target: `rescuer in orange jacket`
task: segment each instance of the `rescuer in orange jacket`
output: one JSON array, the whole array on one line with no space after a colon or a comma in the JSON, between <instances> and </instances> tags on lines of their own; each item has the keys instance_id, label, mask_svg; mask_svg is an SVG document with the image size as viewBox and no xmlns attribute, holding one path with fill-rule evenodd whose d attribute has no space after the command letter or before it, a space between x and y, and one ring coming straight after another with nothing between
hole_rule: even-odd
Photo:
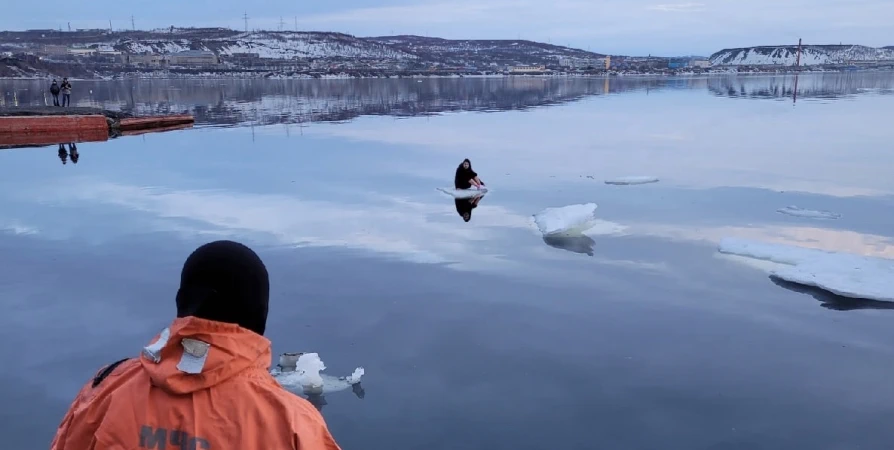
<instances>
[{"instance_id":1,"label":"rescuer in orange jacket","mask_svg":"<svg viewBox=\"0 0 894 450\"><path fill-rule=\"evenodd\" d=\"M134 449L178 450L263 450L268 449L339 450L319 412L307 401L286 391L270 376L271 344L264 336L268 309L269 283L267 270L258 256L244 245L229 241L219 241L202 246L190 255L183 267L177 298L177 318L145 347L138 358L125 359L106 367L82 388L59 427L51 446L51 450Z\"/></svg>"}]
</instances>

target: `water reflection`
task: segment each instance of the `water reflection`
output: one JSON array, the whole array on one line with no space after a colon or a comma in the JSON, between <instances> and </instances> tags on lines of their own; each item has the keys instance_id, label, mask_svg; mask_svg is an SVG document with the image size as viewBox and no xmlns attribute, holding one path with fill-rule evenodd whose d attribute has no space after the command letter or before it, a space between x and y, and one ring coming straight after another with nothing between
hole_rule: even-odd
<instances>
[{"instance_id":1,"label":"water reflection","mask_svg":"<svg viewBox=\"0 0 894 450\"><path fill-rule=\"evenodd\" d=\"M68 143L68 149L65 148L65 144L59 142L57 154L63 165L66 165L69 158L73 164L77 164L79 160L79 153L77 147L75 143Z\"/></svg>"},{"instance_id":2,"label":"water reflection","mask_svg":"<svg viewBox=\"0 0 894 450\"><path fill-rule=\"evenodd\" d=\"M792 97L796 88L801 98L841 98L869 91L891 93L894 86L891 74L884 72L802 74L797 89L792 75L766 76L722 76L666 78L632 77L580 78L537 78L531 77L428 79L421 83L411 79L303 80L140 80L83 82L82 97L74 99L76 106L102 107L138 115L191 113L195 116L197 125L234 126L348 121L363 115L383 115L401 117L434 115L445 112L522 110L571 102L585 97L642 91L648 93L669 90L705 90L719 96L737 98L771 98ZM13 80L5 82L0 98L0 107L14 103L23 106L45 104L42 81Z\"/></svg>"},{"instance_id":3,"label":"water reflection","mask_svg":"<svg viewBox=\"0 0 894 450\"><path fill-rule=\"evenodd\" d=\"M472 198L464 199L455 199L455 207L458 214L462 217L465 222L470 222L472 213L473 210L478 207L480 201L484 196L486 194L481 194Z\"/></svg>"},{"instance_id":4,"label":"water reflection","mask_svg":"<svg viewBox=\"0 0 894 450\"><path fill-rule=\"evenodd\" d=\"M551 247L575 253L584 254L590 256L594 256L594 250L595 242L591 237L584 235L579 235L575 236L544 236L543 241Z\"/></svg>"},{"instance_id":5,"label":"water reflection","mask_svg":"<svg viewBox=\"0 0 894 450\"><path fill-rule=\"evenodd\" d=\"M804 99L838 99L851 97L868 91L882 95L894 93L894 78L890 72L869 72L859 73L847 72L841 73L801 74L773 76L745 76L713 77L707 79L707 89L716 96L732 98L767 99L799 98Z\"/></svg>"},{"instance_id":6,"label":"water reflection","mask_svg":"<svg viewBox=\"0 0 894 450\"><path fill-rule=\"evenodd\" d=\"M66 148L65 150L64 144L59 144L58 152L58 156L64 166L67 162L68 154Z\"/></svg>"},{"instance_id":7,"label":"water reflection","mask_svg":"<svg viewBox=\"0 0 894 450\"><path fill-rule=\"evenodd\" d=\"M822 307L830 310L839 311L872 310L894 310L894 302L852 298L836 295L824 290L814 287L802 285L786 281L772 276L771 280L777 285L788 290L799 293L809 295L820 301Z\"/></svg>"}]
</instances>

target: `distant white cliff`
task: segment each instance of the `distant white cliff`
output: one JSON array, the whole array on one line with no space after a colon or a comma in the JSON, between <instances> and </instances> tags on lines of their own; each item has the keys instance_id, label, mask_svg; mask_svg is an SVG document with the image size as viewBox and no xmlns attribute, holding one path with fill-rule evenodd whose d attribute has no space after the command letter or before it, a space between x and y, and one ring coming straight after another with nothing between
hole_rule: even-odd
<instances>
[{"instance_id":1,"label":"distant white cliff","mask_svg":"<svg viewBox=\"0 0 894 450\"><path fill-rule=\"evenodd\" d=\"M894 48L878 48L856 45L806 45L802 47L801 60L801 65L847 64L855 62L878 61L894 61ZM790 46L765 46L730 49L725 49L713 54L709 59L714 66L733 65L769 65L794 66L797 62L798 49L796 45Z\"/></svg>"}]
</instances>

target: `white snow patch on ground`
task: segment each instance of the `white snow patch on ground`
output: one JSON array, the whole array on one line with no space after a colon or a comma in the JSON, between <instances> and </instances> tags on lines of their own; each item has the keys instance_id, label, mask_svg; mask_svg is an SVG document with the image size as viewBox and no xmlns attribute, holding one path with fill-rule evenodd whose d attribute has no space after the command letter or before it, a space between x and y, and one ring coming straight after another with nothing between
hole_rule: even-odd
<instances>
[{"instance_id":1,"label":"white snow patch on ground","mask_svg":"<svg viewBox=\"0 0 894 450\"><path fill-rule=\"evenodd\" d=\"M598 219L594 216L598 205L592 203L552 208L548 208L538 213L533 215L534 221L541 234L546 237L561 236L578 236L583 234L592 235L609 235L621 233L627 228L622 225Z\"/></svg>"},{"instance_id":2,"label":"white snow patch on ground","mask_svg":"<svg viewBox=\"0 0 894 450\"><path fill-rule=\"evenodd\" d=\"M644 184L655 183L659 181L658 177L644 176L624 176L626 177L621 177L605 180L605 184L616 185L639 185Z\"/></svg>"},{"instance_id":3,"label":"white snow patch on ground","mask_svg":"<svg viewBox=\"0 0 894 450\"><path fill-rule=\"evenodd\" d=\"M778 209L777 212L788 215L798 217L818 219L826 219L833 220L838 219L842 216L839 214L827 211L805 209L795 206L790 206Z\"/></svg>"},{"instance_id":4,"label":"white snow patch on ground","mask_svg":"<svg viewBox=\"0 0 894 450\"><path fill-rule=\"evenodd\" d=\"M852 298L885 301L894 301L894 260L853 254L832 252L779 244L772 244L736 238L726 238L720 241L719 250L722 253L763 260L786 265L770 271L771 276L790 282L819 288L841 296Z\"/></svg>"}]
</instances>

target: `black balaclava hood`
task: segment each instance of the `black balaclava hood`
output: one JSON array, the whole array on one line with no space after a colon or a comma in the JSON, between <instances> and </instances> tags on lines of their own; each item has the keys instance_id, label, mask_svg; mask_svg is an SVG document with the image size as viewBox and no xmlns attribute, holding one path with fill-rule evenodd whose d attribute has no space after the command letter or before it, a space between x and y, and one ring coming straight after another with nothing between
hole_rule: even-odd
<instances>
[{"instance_id":1,"label":"black balaclava hood","mask_svg":"<svg viewBox=\"0 0 894 450\"><path fill-rule=\"evenodd\" d=\"M471 163L469 159L464 159L462 163L457 167L455 175L455 185L467 185L469 180L477 175L472 168ZM467 169L463 166L467 161L469 164L469 168Z\"/></svg>"},{"instance_id":2,"label":"black balaclava hood","mask_svg":"<svg viewBox=\"0 0 894 450\"><path fill-rule=\"evenodd\" d=\"M264 334L267 320L269 297L269 277L265 266L256 253L242 244L230 241L216 241L200 247L191 254L184 264L181 274L181 283L176 297L177 317L193 316L202 319L237 324L260 335Z\"/></svg>"}]
</instances>

